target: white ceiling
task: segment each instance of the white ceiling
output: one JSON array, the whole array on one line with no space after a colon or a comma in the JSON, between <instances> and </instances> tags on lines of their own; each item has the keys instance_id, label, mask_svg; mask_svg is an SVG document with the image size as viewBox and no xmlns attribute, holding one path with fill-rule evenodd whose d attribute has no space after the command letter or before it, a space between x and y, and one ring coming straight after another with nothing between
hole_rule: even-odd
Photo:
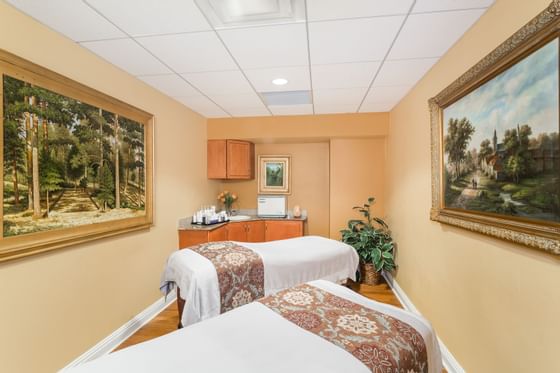
<instances>
[{"instance_id":1,"label":"white ceiling","mask_svg":"<svg viewBox=\"0 0 560 373\"><path fill-rule=\"evenodd\" d=\"M306 0L307 21L261 26L251 26L217 30L212 27L193 0L6 0L7 2L169 96L207 117L228 117L371 112L390 111L452 45L468 30L495 0ZM312 90L312 103L302 105L266 106L259 92ZM280 77L288 79L288 85L274 86L270 81Z\"/></svg>"}]
</instances>

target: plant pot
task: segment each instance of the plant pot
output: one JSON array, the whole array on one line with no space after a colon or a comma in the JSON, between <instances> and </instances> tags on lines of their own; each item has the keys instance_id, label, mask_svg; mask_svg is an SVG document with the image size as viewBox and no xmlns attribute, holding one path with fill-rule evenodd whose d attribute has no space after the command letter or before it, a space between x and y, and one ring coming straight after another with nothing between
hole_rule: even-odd
<instances>
[{"instance_id":1,"label":"plant pot","mask_svg":"<svg viewBox=\"0 0 560 373\"><path fill-rule=\"evenodd\" d=\"M376 272L375 267L372 263L360 263L360 275L361 273L360 279L363 284L372 285L377 285L383 282L383 278L380 272Z\"/></svg>"}]
</instances>

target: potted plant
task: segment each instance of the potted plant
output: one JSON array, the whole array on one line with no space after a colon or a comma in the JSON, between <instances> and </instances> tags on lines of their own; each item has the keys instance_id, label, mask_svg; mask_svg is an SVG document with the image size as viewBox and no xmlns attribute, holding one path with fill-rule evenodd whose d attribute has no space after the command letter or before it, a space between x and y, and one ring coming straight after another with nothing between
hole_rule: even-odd
<instances>
[{"instance_id":1,"label":"potted plant","mask_svg":"<svg viewBox=\"0 0 560 373\"><path fill-rule=\"evenodd\" d=\"M360 258L360 280L364 283L374 285L380 283L382 278L381 273L384 271L393 271L396 267L394 260L394 244L387 224L380 218L372 216L370 211L370 207L376 200L371 196L363 206L356 206L352 208L357 210L364 216L364 220L353 219L348 221L348 229L341 230L343 242L348 244L355 248Z\"/></svg>"}]
</instances>

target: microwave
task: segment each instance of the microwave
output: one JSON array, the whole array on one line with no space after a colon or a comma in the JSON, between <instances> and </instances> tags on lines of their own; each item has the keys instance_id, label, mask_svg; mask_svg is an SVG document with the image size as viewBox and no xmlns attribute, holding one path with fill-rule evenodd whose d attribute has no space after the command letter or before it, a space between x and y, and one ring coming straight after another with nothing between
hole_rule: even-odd
<instances>
[{"instance_id":1,"label":"microwave","mask_svg":"<svg viewBox=\"0 0 560 373\"><path fill-rule=\"evenodd\" d=\"M257 202L257 216L262 217L286 217L287 213L286 212L287 206L286 200L286 196L282 195L258 195Z\"/></svg>"}]
</instances>

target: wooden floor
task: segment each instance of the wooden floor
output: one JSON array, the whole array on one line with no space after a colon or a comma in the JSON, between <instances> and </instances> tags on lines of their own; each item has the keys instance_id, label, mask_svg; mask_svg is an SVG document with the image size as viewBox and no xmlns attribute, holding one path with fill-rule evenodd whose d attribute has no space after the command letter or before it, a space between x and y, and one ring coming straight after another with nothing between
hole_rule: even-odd
<instances>
[{"instance_id":1,"label":"wooden floor","mask_svg":"<svg viewBox=\"0 0 560 373\"><path fill-rule=\"evenodd\" d=\"M176 330L179 321L178 316L176 303L173 303L147 324L137 331L137 332L115 349L115 351L138 343L152 339ZM388 285L384 283L375 286L353 283L349 287L366 297L380 302L389 304L402 308L402 306ZM442 373L447 373L444 369Z\"/></svg>"},{"instance_id":2,"label":"wooden floor","mask_svg":"<svg viewBox=\"0 0 560 373\"><path fill-rule=\"evenodd\" d=\"M137 331L137 332L115 349L115 351L144 341L149 340L176 330L179 323L176 303L173 303L147 324ZM377 301L394 305L401 308L403 308L393 293L389 286L385 283L374 286L354 283L350 285L354 290L367 297Z\"/></svg>"},{"instance_id":3,"label":"wooden floor","mask_svg":"<svg viewBox=\"0 0 560 373\"><path fill-rule=\"evenodd\" d=\"M126 340L113 351L115 351L161 336L176 330L179 322L177 306L176 302L174 302L147 324L142 327L134 334Z\"/></svg>"}]
</instances>

